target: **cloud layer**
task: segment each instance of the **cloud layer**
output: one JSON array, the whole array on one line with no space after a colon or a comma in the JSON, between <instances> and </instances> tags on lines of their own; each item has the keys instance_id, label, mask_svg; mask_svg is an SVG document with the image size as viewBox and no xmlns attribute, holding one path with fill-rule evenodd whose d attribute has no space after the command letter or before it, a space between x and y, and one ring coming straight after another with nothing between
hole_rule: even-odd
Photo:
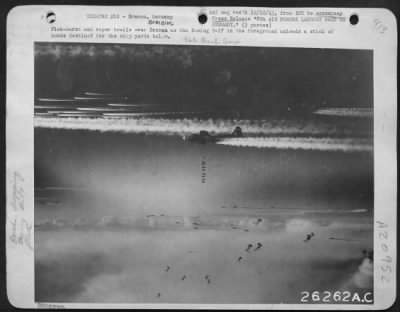
<instances>
[{"instance_id":1,"label":"cloud layer","mask_svg":"<svg viewBox=\"0 0 400 312\"><path fill-rule=\"evenodd\" d=\"M348 291L366 291L370 285L371 271L362 259L362 249L371 247L372 224L359 225L360 220L366 218L342 219L333 218L329 224L322 224L323 217L315 220L299 218L287 218L272 222L283 226L273 226L267 231L251 231L247 232L219 230L187 231L111 231L107 229L96 231L56 230L35 232L36 300L55 302L89 302L194 303L298 303L301 290L310 289L339 290L343 286L349 285ZM359 238L357 242L331 241L329 235L352 236ZM307 243L302 240L312 230L316 235ZM352 234L355 227L360 228L368 226L368 232L358 231ZM256 250L259 241L262 246ZM206 274L210 280L208 284Z\"/></svg>"}]
</instances>

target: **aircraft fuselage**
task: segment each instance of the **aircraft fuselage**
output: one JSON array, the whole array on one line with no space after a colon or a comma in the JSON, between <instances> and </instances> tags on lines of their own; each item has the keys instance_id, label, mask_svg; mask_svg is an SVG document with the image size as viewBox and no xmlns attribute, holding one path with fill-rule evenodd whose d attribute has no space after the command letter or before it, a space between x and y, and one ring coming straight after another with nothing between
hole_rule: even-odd
<instances>
[{"instance_id":1,"label":"aircraft fuselage","mask_svg":"<svg viewBox=\"0 0 400 312\"><path fill-rule=\"evenodd\" d=\"M243 137L242 131L240 127L236 127L234 131L230 134L222 135L213 135L208 132L209 131L202 130L197 134L192 134L188 136L183 136L184 140L189 142L201 144L213 143L217 143L217 142L227 138L232 138Z\"/></svg>"}]
</instances>

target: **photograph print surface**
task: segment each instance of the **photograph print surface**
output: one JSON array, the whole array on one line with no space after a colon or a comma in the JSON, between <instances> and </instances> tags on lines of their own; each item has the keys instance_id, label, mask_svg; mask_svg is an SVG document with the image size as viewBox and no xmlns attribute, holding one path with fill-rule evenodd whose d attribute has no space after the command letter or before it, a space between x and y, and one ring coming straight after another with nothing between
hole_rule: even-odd
<instances>
[{"instance_id":1,"label":"photograph print surface","mask_svg":"<svg viewBox=\"0 0 400 312\"><path fill-rule=\"evenodd\" d=\"M40 302L112 303L191 303L232 304L302 303L306 292L348 293L372 300L373 286L373 226L374 204L373 131L373 53L367 50L262 47L137 45L36 42L35 46L34 167L35 189L35 301Z\"/></svg>"}]
</instances>

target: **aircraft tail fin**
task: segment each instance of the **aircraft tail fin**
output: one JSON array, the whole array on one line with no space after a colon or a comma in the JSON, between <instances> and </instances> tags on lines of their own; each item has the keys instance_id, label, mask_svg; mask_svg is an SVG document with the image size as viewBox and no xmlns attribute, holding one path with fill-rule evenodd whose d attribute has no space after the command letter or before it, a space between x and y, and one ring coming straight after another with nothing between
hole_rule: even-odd
<instances>
[{"instance_id":1,"label":"aircraft tail fin","mask_svg":"<svg viewBox=\"0 0 400 312\"><path fill-rule=\"evenodd\" d=\"M237 126L232 133L233 136L236 137L243 137L242 129L238 126Z\"/></svg>"}]
</instances>

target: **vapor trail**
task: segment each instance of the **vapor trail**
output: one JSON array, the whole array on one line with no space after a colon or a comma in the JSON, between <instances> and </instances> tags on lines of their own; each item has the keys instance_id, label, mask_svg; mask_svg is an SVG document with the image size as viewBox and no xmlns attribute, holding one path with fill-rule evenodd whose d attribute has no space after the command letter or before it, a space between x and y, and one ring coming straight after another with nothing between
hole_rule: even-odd
<instances>
[{"instance_id":1,"label":"vapor trail","mask_svg":"<svg viewBox=\"0 0 400 312\"><path fill-rule=\"evenodd\" d=\"M232 138L221 140L218 144L247 147L264 148L293 149L319 150L324 151L372 151L371 141L369 139L351 138L314 138L310 137L306 138L300 137L251 137L249 138Z\"/></svg>"},{"instance_id":2,"label":"vapor trail","mask_svg":"<svg viewBox=\"0 0 400 312\"><path fill-rule=\"evenodd\" d=\"M115 116L116 118L107 117L101 118L44 118L36 115L34 121L35 127L46 128L75 129L118 132L140 133L170 135L198 133L201 130L208 130L210 133L221 134L231 133L236 126L241 126L246 136L281 135L292 136L296 135L319 136L332 136L343 135L347 136L362 135L368 135L371 133L356 133L355 130L348 128L338 128L335 124L331 124L308 121L279 120L246 120L224 119L213 119L201 120L194 118L181 118L177 119L159 118L122 118L125 116Z\"/></svg>"},{"instance_id":3,"label":"vapor trail","mask_svg":"<svg viewBox=\"0 0 400 312\"><path fill-rule=\"evenodd\" d=\"M325 109L321 109L314 112L314 114L323 115L333 116L350 117L361 117L359 118L372 117L373 115L373 109L367 108L327 108Z\"/></svg>"},{"instance_id":4,"label":"vapor trail","mask_svg":"<svg viewBox=\"0 0 400 312\"><path fill-rule=\"evenodd\" d=\"M116 113L109 114L110 118L82 118L76 117L68 118L52 117L48 118L36 116L34 122L36 128L51 128L100 131L107 132L141 133L157 135L184 135L198 132L205 129L214 134L224 134L231 133L235 126L241 126L246 137L242 138L229 138L221 140L219 144L234 146L239 146L261 148L302 149L332 151L372 151L372 140L367 138L354 138L355 133L349 129L339 129L335 126L309 122L297 122L284 120L278 121L272 121L262 120L258 121L250 120L225 120L221 119L215 120L182 119L140 118L121 118ZM342 138L328 136L344 135L351 136ZM136 117L142 117L139 113ZM324 137L314 137L318 135Z\"/></svg>"}]
</instances>

